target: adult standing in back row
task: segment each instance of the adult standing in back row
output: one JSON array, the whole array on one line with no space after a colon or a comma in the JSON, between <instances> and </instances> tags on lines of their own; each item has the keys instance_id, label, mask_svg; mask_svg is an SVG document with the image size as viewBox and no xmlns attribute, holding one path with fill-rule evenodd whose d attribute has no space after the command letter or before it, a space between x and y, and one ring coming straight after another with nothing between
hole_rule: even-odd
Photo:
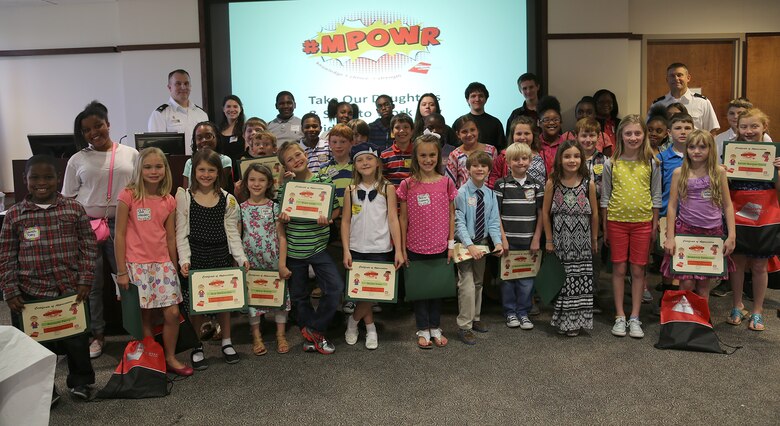
<instances>
[{"instance_id":1,"label":"adult standing in back row","mask_svg":"<svg viewBox=\"0 0 780 426\"><path fill-rule=\"evenodd\" d=\"M703 95L691 91L688 86L691 76L686 65L682 63L672 63L667 67L666 76L667 81L670 91L665 95L654 100L651 108L656 105L661 105L665 107L673 103L680 103L685 106L689 114L693 119L694 128L711 132L714 136L719 127L719 123L713 107L709 100Z\"/></svg>"},{"instance_id":2,"label":"adult standing in back row","mask_svg":"<svg viewBox=\"0 0 780 426\"><path fill-rule=\"evenodd\" d=\"M177 69L169 73L167 87L170 93L169 100L155 109L151 114L148 123L148 132L168 132L183 133L186 139L188 135L191 135L197 123L210 120L204 110L190 101L191 86L190 77L187 71L182 69ZM190 145L185 142L185 154L190 155L192 154Z\"/></svg>"}]
</instances>

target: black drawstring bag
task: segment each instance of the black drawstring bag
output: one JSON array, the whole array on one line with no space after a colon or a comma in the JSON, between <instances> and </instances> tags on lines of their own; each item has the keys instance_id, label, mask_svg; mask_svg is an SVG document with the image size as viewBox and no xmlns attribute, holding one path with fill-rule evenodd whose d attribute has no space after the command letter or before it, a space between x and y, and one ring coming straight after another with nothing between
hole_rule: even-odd
<instances>
[{"instance_id":1,"label":"black drawstring bag","mask_svg":"<svg viewBox=\"0 0 780 426\"><path fill-rule=\"evenodd\" d=\"M147 337L142 340L132 340L127 345L120 363L104 388L98 392L97 399L134 399L160 397L166 396L170 393L166 371L165 357L161 345L155 341L153 337Z\"/></svg>"},{"instance_id":2,"label":"black drawstring bag","mask_svg":"<svg viewBox=\"0 0 780 426\"><path fill-rule=\"evenodd\" d=\"M664 292L661 305L661 326L659 340L655 347L659 349L673 349L717 353L727 353L720 347L720 342L709 321L710 317L707 301L700 296L690 291L678 290L669 290Z\"/></svg>"}]
</instances>

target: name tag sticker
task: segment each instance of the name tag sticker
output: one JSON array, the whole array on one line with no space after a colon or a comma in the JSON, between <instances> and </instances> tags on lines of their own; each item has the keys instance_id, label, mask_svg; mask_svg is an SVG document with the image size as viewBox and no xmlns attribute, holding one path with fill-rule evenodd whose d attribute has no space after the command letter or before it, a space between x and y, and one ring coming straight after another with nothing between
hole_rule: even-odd
<instances>
[{"instance_id":1,"label":"name tag sticker","mask_svg":"<svg viewBox=\"0 0 780 426\"><path fill-rule=\"evenodd\" d=\"M151 220L151 209L149 208L138 208L136 211L136 217L138 221L147 221Z\"/></svg>"},{"instance_id":2,"label":"name tag sticker","mask_svg":"<svg viewBox=\"0 0 780 426\"><path fill-rule=\"evenodd\" d=\"M711 199L712 197L712 195L711 190L707 189L706 189L702 191L702 198L705 199Z\"/></svg>"},{"instance_id":3,"label":"name tag sticker","mask_svg":"<svg viewBox=\"0 0 780 426\"><path fill-rule=\"evenodd\" d=\"M352 204L352 215L359 215L362 210L362 205L356 204Z\"/></svg>"},{"instance_id":4,"label":"name tag sticker","mask_svg":"<svg viewBox=\"0 0 780 426\"><path fill-rule=\"evenodd\" d=\"M236 136L231 136L229 140L229 143L233 143L238 142L238 137Z\"/></svg>"},{"instance_id":5,"label":"name tag sticker","mask_svg":"<svg viewBox=\"0 0 780 426\"><path fill-rule=\"evenodd\" d=\"M297 133L301 131L301 126L299 125L291 125L290 128L291 132Z\"/></svg>"},{"instance_id":6,"label":"name tag sticker","mask_svg":"<svg viewBox=\"0 0 780 426\"><path fill-rule=\"evenodd\" d=\"M405 159L404 162L404 167L406 168L410 168L411 166L411 159Z\"/></svg>"},{"instance_id":7,"label":"name tag sticker","mask_svg":"<svg viewBox=\"0 0 780 426\"><path fill-rule=\"evenodd\" d=\"M423 206L431 204L430 194L426 193L425 194L421 194L417 195L417 201L419 206Z\"/></svg>"},{"instance_id":8,"label":"name tag sticker","mask_svg":"<svg viewBox=\"0 0 780 426\"><path fill-rule=\"evenodd\" d=\"M467 202L469 206L475 206L477 205L477 201L476 197L468 197Z\"/></svg>"},{"instance_id":9,"label":"name tag sticker","mask_svg":"<svg viewBox=\"0 0 780 426\"><path fill-rule=\"evenodd\" d=\"M528 199L533 199L535 192L533 189L526 189L525 192L525 198Z\"/></svg>"},{"instance_id":10,"label":"name tag sticker","mask_svg":"<svg viewBox=\"0 0 780 426\"><path fill-rule=\"evenodd\" d=\"M24 230L24 236L25 240L30 241L36 241L40 239L40 229L37 225L32 227L26 228Z\"/></svg>"}]
</instances>

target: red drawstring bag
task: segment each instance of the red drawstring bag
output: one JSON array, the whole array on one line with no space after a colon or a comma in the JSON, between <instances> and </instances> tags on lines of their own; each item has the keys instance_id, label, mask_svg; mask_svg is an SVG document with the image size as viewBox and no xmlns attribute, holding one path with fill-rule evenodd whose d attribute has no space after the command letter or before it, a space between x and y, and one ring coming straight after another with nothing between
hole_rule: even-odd
<instances>
[{"instance_id":1,"label":"red drawstring bag","mask_svg":"<svg viewBox=\"0 0 780 426\"><path fill-rule=\"evenodd\" d=\"M707 300L690 291L678 290L669 290L664 292L661 305L661 326L659 340L655 347L659 349L672 349L719 353L725 353L720 346L719 340L710 323L710 315Z\"/></svg>"},{"instance_id":2,"label":"red drawstring bag","mask_svg":"<svg viewBox=\"0 0 780 426\"><path fill-rule=\"evenodd\" d=\"M773 189L747 191L739 190L730 191L735 214L736 236L736 252L743 254L768 255L775 253L780 253L780 208L778 204L777 190Z\"/></svg>"},{"instance_id":3,"label":"red drawstring bag","mask_svg":"<svg viewBox=\"0 0 780 426\"><path fill-rule=\"evenodd\" d=\"M142 340L133 340L128 343L125 349L124 354L118 366L106 386L97 394L97 398L106 399L136 399L168 396L169 392L165 358L162 347L151 337L147 337Z\"/></svg>"}]
</instances>

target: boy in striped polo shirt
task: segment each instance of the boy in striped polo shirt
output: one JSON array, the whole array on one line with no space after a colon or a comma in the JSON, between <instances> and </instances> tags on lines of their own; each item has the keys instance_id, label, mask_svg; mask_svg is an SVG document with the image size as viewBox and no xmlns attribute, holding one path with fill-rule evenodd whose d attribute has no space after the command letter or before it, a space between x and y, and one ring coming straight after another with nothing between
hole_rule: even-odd
<instances>
[{"instance_id":1,"label":"boy in striped polo shirt","mask_svg":"<svg viewBox=\"0 0 780 426\"><path fill-rule=\"evenodd\" d=\"M389 181L397 188L403 180L409 177L411 173L411 163L413 143L412 138L413 121L410 116L404 113L399 113L392 118L391 123L391 127L394 138L393 145L381 152L380 156L382 163L384 177Z\"/></svg>"},{"instance_id":2,"label":"boy in striped polo shirt","mask_svg":"<svg viewBox=\"0 0 780 426\"><path fill-rule=\"evenodd\" d=\"M332 354L336 347L323 335L334 315L344 288L344 282L333 260L326 250L330 235L330 224L341 215L340 204L334 197L331 217L321 216L314 222L289 217L284 211L279 214L279 219L284 225L284 234L279 236L280 253L278 266L280 273L284 275L289 270L292 275L288 282L291 299L296 306L298 323L304 338L310 344L304 343L304 351L313 344L316 350L323 354ZM279 149L278 158L288 171L294 174L293 181L299 181L332 184L330 178L309 171L307 155L298 143L286 143ZM317 310L312 306L310 298L311 292L307 284L309 265L313 268L322 293ZM280 206L284 189L283 185L278 194Z\"/></svg>"},{"instance_id":3,"label":"boy in striped polo shirt","mask_svg":"<svg viewBox=\"0 0 780 426\"><path fill-rule=\"evenodd\" d=\"M509 175L495 182L494 189L497 198L502 225L503 237L502 245L512 250L530 250L534 252L539 251L542 232L541 210L542 208L544 183L535 181L527 172L533 155L529 146L525 144L511 144L506 150L506 160L509 165ZM501 282L502 304L507 326L511 328L532 329L533 325L528 316L531 307L534 278L522 278Z\"/></svg>"}]
</instances>

